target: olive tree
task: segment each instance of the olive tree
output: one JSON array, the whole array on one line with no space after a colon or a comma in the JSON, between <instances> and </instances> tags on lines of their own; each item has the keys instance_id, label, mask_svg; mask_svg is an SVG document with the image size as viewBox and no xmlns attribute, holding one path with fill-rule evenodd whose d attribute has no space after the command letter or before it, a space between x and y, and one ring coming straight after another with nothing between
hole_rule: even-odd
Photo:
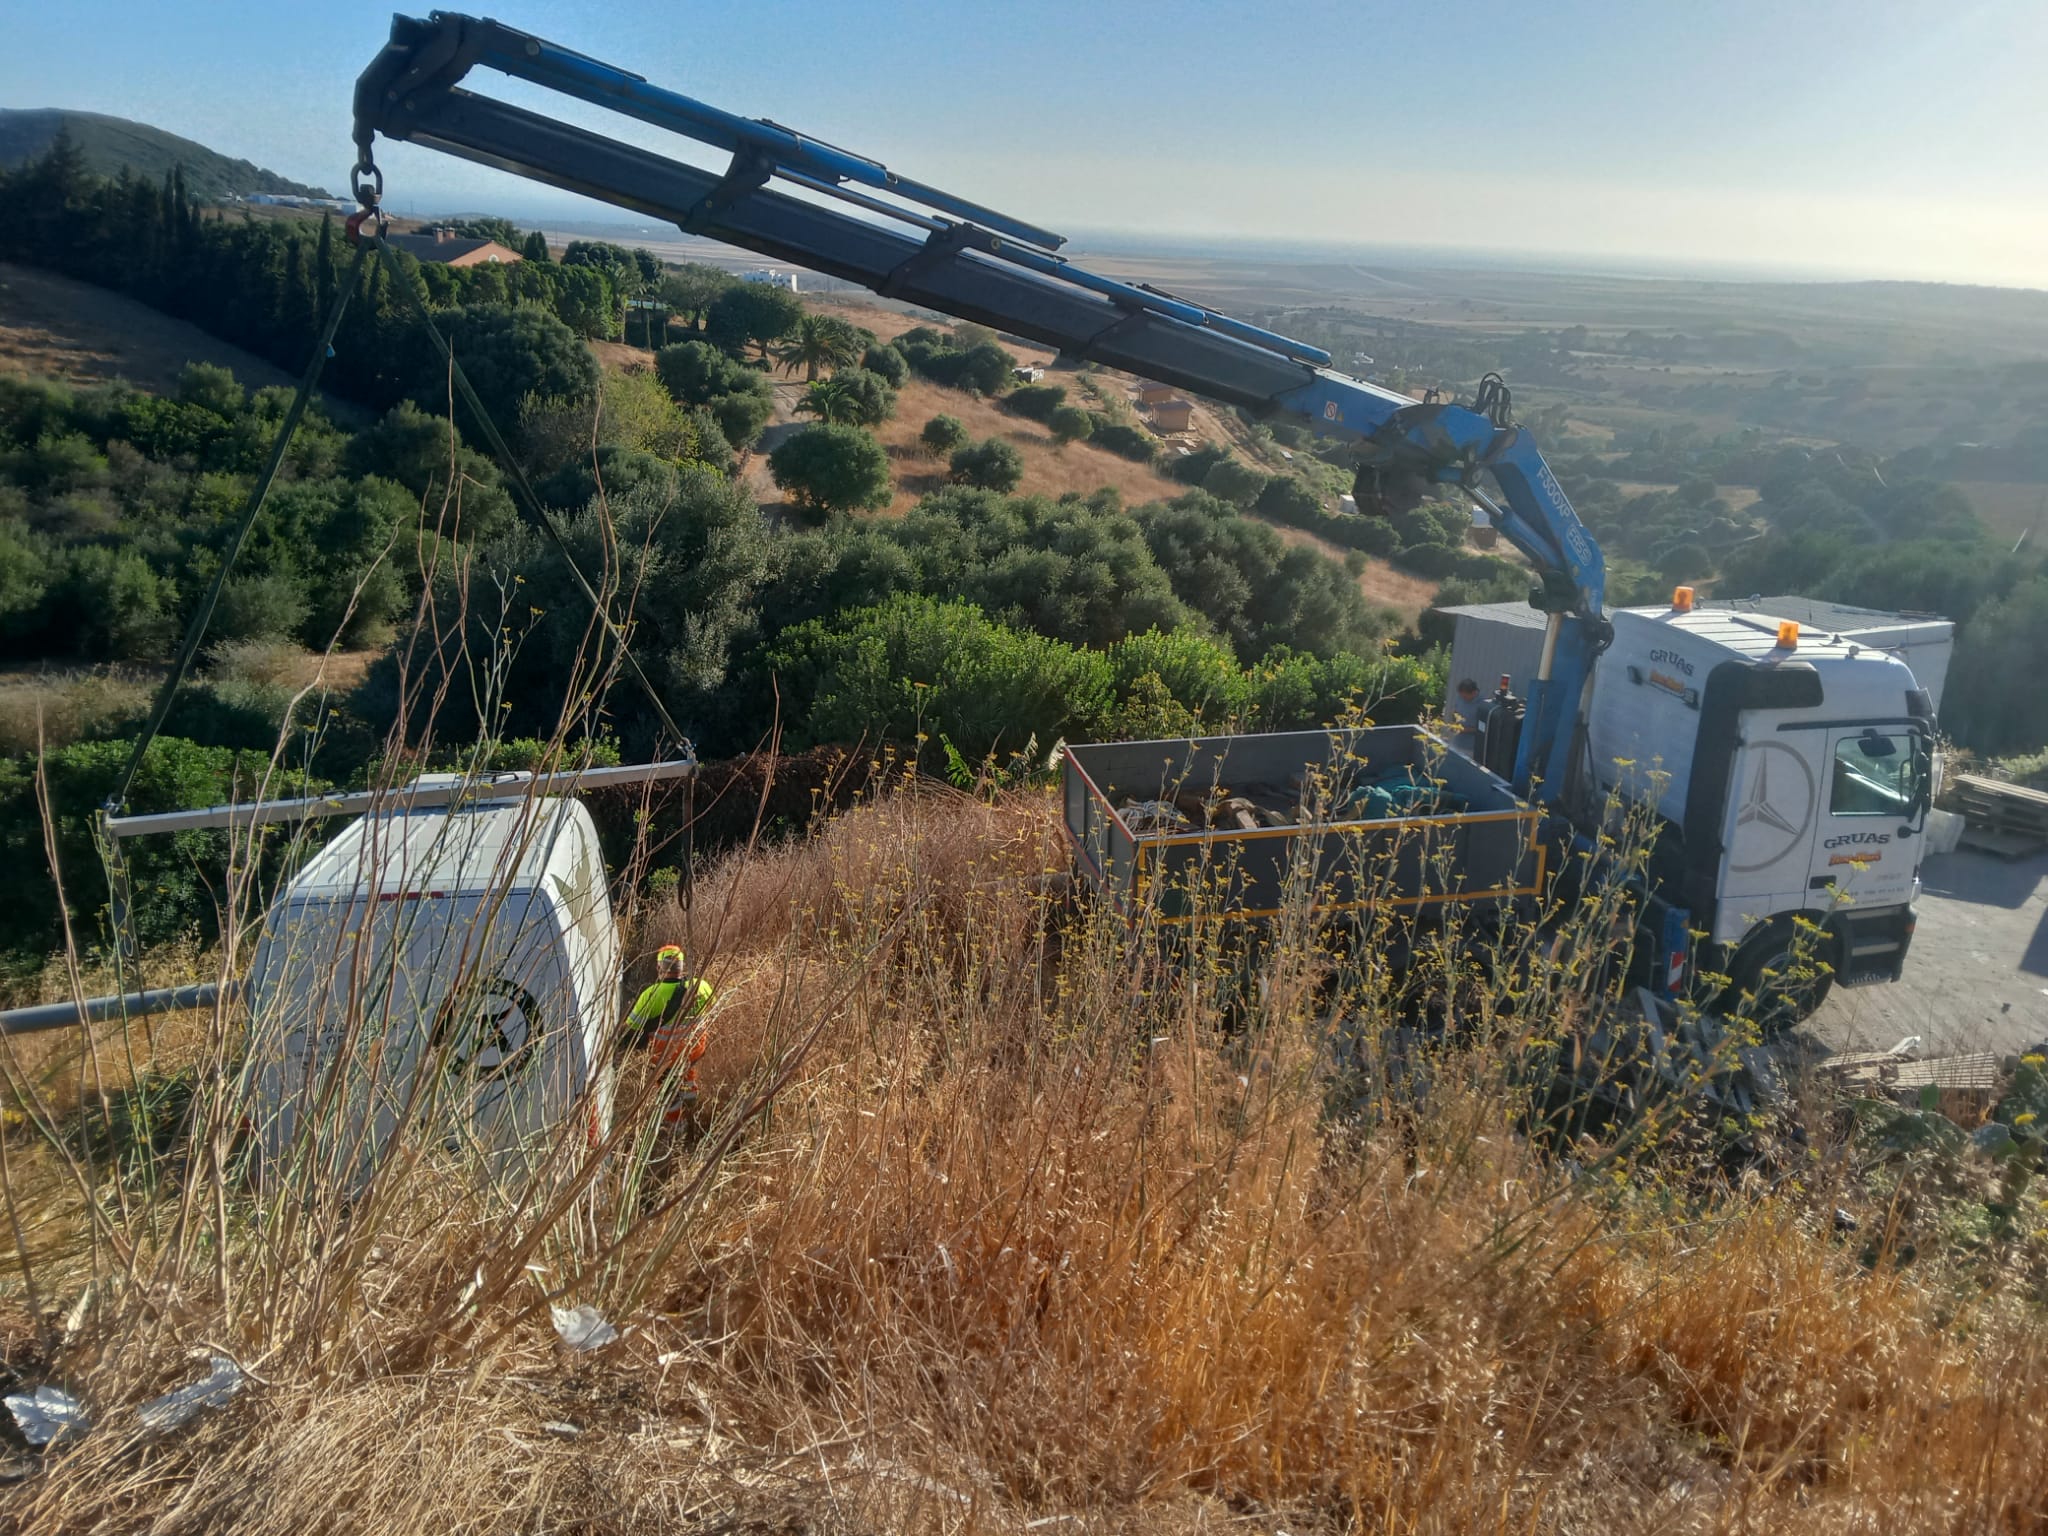
<instances>
[{"instance_id":1,"label":"olive tree","mask_svg":"<svg viewBox=\"0 0 2048 1536\"><path fill-rule=\"evenodd\" d=\"M877 508L886 505L893 491L886 452L871 433L850 425L823 423L796 433L777 446L769 456L769 470L777 485L801 507L827 513Z\"/></svg>"}]
</instances>

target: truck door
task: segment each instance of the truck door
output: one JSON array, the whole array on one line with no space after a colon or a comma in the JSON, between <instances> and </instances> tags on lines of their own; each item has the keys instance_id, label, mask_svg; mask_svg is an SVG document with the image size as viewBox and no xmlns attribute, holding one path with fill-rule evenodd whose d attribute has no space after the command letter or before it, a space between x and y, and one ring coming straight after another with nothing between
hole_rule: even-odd
<instances>
[{"instance_id":1,"label":"truck door","mask_svg":"<svg viewBox=\"0 0 2048 1536\"><path fill-rule=\"evenodd\" d=\"M1754 924L1780 913L1797 911L1820 903L1807 891L1817 824L1823 817L1827 790L1821 733L1817 732L1757 733L1741 747L1730 774L1722 841L1724 849L1713 938L1724 945L1738 943Z\"/></svg>"},{"instance_id":2,"label":"truck door","mask_svg":"<svg viewBox=\"0 0 2048 1536\"><path fill-rule=\"evenodd\" d=\"M1827 733L1827 777L1809 884L1824 901L1838 895L1862 911L1910 904L1919 864L1929 782L1930 753L1926 735L1904 724L1890 726L1834 728Z\"/></svg>"}]
</instances>

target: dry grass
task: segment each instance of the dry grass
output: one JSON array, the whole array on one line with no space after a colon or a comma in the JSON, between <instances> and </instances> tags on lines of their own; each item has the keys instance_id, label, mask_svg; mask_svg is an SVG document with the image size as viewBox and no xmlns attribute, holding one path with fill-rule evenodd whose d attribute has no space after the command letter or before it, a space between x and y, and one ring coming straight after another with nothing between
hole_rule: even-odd
<instances>
[{"instance_id":1,"label":"dry grass","mask_svg":"<svg viewBox=\"0 0 2048 1536\"><path fill-rule=\"evenodd\" d=\"M284 688L294 692L318 687L336 695L356 688L383 651L372 649L314 652L288 642L252 640L227 642L212 648L207 659L208 677Z\"/></svg>"},{"instance_id":2,"label":"dry grass","mask_svg":"<svg viewBox=\"0 0 2048 1536\"><path fill-rule=\"evenodd\" d=\"M1984 481L1959 482L1959 487L1968 497L1974 510L1994 535L2010 541L2026 538L2032 547L2039 548L2039 541L2048 536L2048 487L2039 484Z\"/></svg>"},{"instance_id":3,"label":"dry grass","mask_svg":"<svg viewBox=\"0 0 2048 1536\"><path fill-rule=\"evenodd\" d=\"M1059 496L1073 491L1085 495L1107 486L1115 488L1130 506L1176 497L1188 489L1152 468L1084 443L1058 447L1044 426L1004 410L993 400L947 389L913 376L899 393L896 416L874 430L891 456L897 491L884 515L899 516L946 483L944 463L925 456L917 439L925 423L939 413L958 417L976 439L998 437L1016 446L1024 457L1025 471L1019 493ZM807 296L811 306L865 328L887 341L920 324L949 330L952 322L932 321L836 295ZM1055 355L1045 348L1006 339L1002 345L1025 366L1049 367ZM1074 403L1087 404L1074 374L1054 371L1042 382L1064 386ZM1098 375L1105 390L1128 392L1135 382L1126 375L1105 370ZM1211 426L1215 440L1229 443L1231 439Z\"/></svg>"},{"instance_id":4,"label":"dry grass","mask_svg":"<svg viewBox=\"0 0 2048 1536\"><path fill-rule=\"evenodd\" d=\"M1020 493L1054 496L1075 492L1085 495L1107 486L1115 488L1131 506L1181 495L1188 489L1154 469L1083 442L1059 448L1044 427L1000 408L995 402L912 378L899 393L896 416L874 430L891 457L897 491L886 515L899 516L946 483L945 464L926 455L917 440L926 422L939 413L956 416L976 439L996 437L1017 446L1025 461ZM1073 394L1073 383L1063 375L1048 375L1047 383L1065 383Z\"/></svg>"},{"instance_id":5,"label":"dry grass","mask_svg":"<svg viewBox=\"0 0 2048 1536\"><path fill-rule=\"evenodd\" d=\"M1447 923L1396 980L1387 922L1343 945L1293 911L1254 956L1225 924L1199 921L1172 941L1071 902L1051 797L868 784L863 802L799 842L738 849L698 874L689 904L642 912L631 951L679 938L718 989L699 1125L661 1130L662 1083L636 1064L609 1133L590 1146L582 1106L512 1163L485 1160L436 1118L441 1085L458 1081L444 1042L371 1166L333 1158L335 1129L313 1126L258 1167L247 1154L242 1070L267 1026L230 1010L0 1045L0 1352L12 1383L59 1383L91 1406L93 1430L17 1463L0 1493L0 1529L67 1532L1321 1532L2020 1532L2048 1527L2048 1327L2011 1251L1942 1241L1945 1191L1914 1168L1868 1167L1821 1104L1761 1162L1733 1175L1725 1126L1670 1108L1570 1142L1540 1126L1535 1062L1603 1013L1613 891L1558 913L1559 941L1543 951ZM148 955L139 976L53 969L49 992L220 974L244 951L262 899L238 850L220 955ZM234 1402L162 1436L143 1429L134 1406L199 1374L220 1353L247 1373ZM383 1058L373 1007L338 990L329 1016L351 1071ZM547 1308L584 1303L620 1326L618 1342L579 1354L559 1340ZM247 651L220 660L247 676L289 682L300 657ZM400 694L431 719L438 679L399 651ZM609 682L593 644L564 695L600 697ZM478 658L479 712L504 679Z\"/></svg>"},{"instance_id":6,"label":"dry grass","mask_svg":"<svg viewBox=\"0 0 2048 1536\"><path fill-rule=\"evenodd\" d=\"M1841 1203L1882 1231L1888 1212L1817 1157L1770 1195L1729 1186L1663 1146L1552 1157L1518 1131L1509 1063L1527 1032L1482 997L1466 1022L1469 1044L1431 1058L1428 1113L1328 1116L1323 1028L1334 994L1370 1034L1396 1016L1365 975L1322 951L1275 955L1264 1000L1225 1029L1226 954L1199 943L1175 965L1101 920L1063 916L1053 806L1035 793L979 801L923 786L853 810L808 841L731 856L699 879L694 907L649 913L638 943L682 938L720 985L705 1139L651 1170L618 1248L563 1230L528 1276L494 1288L507 1220L450 1180L424 1177L356 1217L351 1264L311 1251L273 1268L247 1252L229 1277L329 1286L317 1352L197 1265L171 1294L103 1258L100 1301L58 1355L58 1371L100 1409L104 1426L4 1498L16 1528L43 1530L946 1530L1880 1531L2038 1529L2048 1507L2048 1332L2019 1302L1882 1262L1870 1269L1824 1220ZM155 1443L121 1427L116 1406L193 1374L186 1349L225 1348L260 1375L234 1407ZM595 1357L568 1356L535 1312L541 1293L594 1302L631 1331ZM488 1280L475 1313L436 1309L475 1270ZM62 1313L84 1276L48 1271L48 1307ZM629 1185L592 1184L599 1231ZM151 1245L139 1214L107 1229Z\"/></svg>"},{"instance_id":7,"label":"dry grass","mask_svg":"<svg viewBox=\"0 0 2048 1536\"><path fill-rule=\"evenodd\" d=\"M16 756L37 751L39 745L54 749L82 739L95 737L144 714L159 680L149 669L113 665L109 667L12 669L0 674L0 754Z\"/></svg>"},{"instance_id":8,"label":"dry grass","mask_svg":"<svg viewBox=\"0 0 2048 1536\"><path fill-rule=\"evenodd\" d=\"M100 739L132 727L146 714L166 668L135 664L21 667L0 671L0 755L18 756L62 747L81 740ZM337 694L360 683L379 651L338 651L324 657L289 643L244 641L217 646L207 658L207 676L213 680L249 683L298 691L316 683Z\"/></svg>"},{"instance_id":9,"label":"dry grass","mask_svg":"<svg viewBox=\"0 0 2048 1536\"><path fill-rule=\"evenodd\" d=\"M1761 498L1761 493L1755 486L1717 486L1715 494L1735 512L1742 512L1755 505ZM1624 498L1669 493L1677 488L1674 483L1616 481L1617 487Z\"/></svg>"},{"instance_id":10,"label":"dry grass","mask_svg":"<svg viewBox=\"0 0 2048 1536\"><path fill-rule=\"evenodd\" d=\"M122 378L144 390L169 391L188 362L226 365L246 387L291 386L296 382L287 372L245 351L123 295L48 272L0 262L0 371L84 385Z\"/></svg>"}]
</instances>

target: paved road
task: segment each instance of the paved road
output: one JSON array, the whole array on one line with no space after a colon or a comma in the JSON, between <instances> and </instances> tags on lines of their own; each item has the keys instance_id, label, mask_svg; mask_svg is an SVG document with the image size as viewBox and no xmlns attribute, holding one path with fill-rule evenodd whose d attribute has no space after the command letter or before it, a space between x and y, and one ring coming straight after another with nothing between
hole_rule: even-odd
<instances>
[{"instance_id":1,"label":"paved road","mask_svg":"<svg viewBox=\"0 0 2048 1536\"><path fill-rule=\"evenodd\" d=\"M1920 1056L1970 1050L2016 1052L2048 1039L2048 853L2013 863L1965 850L1928 857L1922 869L1923 889L1915 938L1900 983L1838 990L1804 1028L1832 1050L1886 1049L1906 1035L1921 1035Z\"/></svg>"}]
</instances>

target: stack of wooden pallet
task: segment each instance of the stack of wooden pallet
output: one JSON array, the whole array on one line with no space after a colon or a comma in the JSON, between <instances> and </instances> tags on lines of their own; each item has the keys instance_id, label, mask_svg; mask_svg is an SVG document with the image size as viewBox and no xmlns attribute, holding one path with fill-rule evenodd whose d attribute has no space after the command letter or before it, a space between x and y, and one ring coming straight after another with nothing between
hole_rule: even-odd
<instances>
[{"instance_id":1,"label":"stack of wooden pallet","mask_svg":"<svg viewBox=\"0 0 2048 1536\"><path fill-rule=\"evenodd\" d=\"M1971 774L1958 774L1953 777L1956 807L1965 816L1967 825L1962 844L2005 858L2022 858L2048 847L2048 792Z\"/></svg>"},{"instance_id":2,"label":"stack of wooden pallet","mask_svg":"<svg viewBox=\"0 0 2048 1536\"><path fill-rule=\"evenodd\" d=\"M1816 1070L1860 1092L1884 1092L1900 1098L1915 1098L1923 1088L1994 1099L2007 1080L2003 1059L1997 1052L1978 1051L1920 1060L1895 1048L1891 1052L1853 1053L1828 1058L1818 1063Z\"/></svg>"}]
</instances>

